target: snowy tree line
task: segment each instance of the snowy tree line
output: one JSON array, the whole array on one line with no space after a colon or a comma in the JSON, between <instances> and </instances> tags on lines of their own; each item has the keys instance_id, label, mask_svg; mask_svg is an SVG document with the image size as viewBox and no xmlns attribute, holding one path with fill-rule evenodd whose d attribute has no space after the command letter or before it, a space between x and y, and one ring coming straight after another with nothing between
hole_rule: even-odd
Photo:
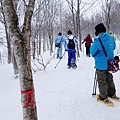
<instances>
[{"instance_id":1,"label":"snowy tree line","mask_svg":"<svg viewBox=\"0 0 120 120\"><path fill-rule=\"evenodd\" d=\"M38 25L33 25L33 32L35 29L35 33L33 33L33 43L35 42L39 50L38 54L41 54L42 51L45 52L48 50L50 50L50 56L53 51L53 46L54 40L58 32L62 32L63 36L65 37L67 36L67 32L70 28L73 31L74 35L78 38L80 46L80 50L81 48L81 42L84 37L89 33L94 37L95 37L94 32L94 27L97 23L101 22L105 23L108 32L110 32L110 31L117 36L119 36L119 24L120 14L119 8L120 4L119 1L113 0L105 0L105 1L104 5L102 2L104 1L95 1L91 2L87 1L88 2L82 2L79 0L75 2L72 0L68 2L68 0L67 0L63 2L59 1L59 2L55 0L56 1L50 1L52 2L47 4L50 4L48 9L45 9L48 7L44 7L45 11L36 12L39 13L41 12L41 14L39 14L40 18L34 18L35 20L35 24L37 24ZM97 5L98 7L99 2L101 2L100 7L96 13L90 16L89 15L91 11ZM36 36L37 38L37 43L35 40ZM34 53L33 57L35 55ZM100 9L101 7L101 11Z\"/></svg>"},{"instance_id":2,"label":"snowy tree line","mask_svg":"<svg viewBox=\"0 0 120 120\"><path fill-rule=\"evenodd\" d=\"M55 0L51 1L47 0L40 0L38 1L36 0L35 7L33 14L32 20L31 21L31 25L32 33L30 42L31 42L32 53L33 59L34 59L45 52L49 50L51 55L53 51L54 45L54 40L58 33L58 32L62 32L63 36L66 37L67 35L66 33L70 28L78 39L81 47L81 42L84 37L89 33L94 37L94 27L97 23L102 22L104 22L107 28L108 32L110 31L117 36L119 36L119 32L120 24L119 26L120 12L119 8L120 6L120 2L116 0L105 0L104 4L102 0L90 2L89 1L83 1L83 2L79 0L76 1L72 0L60 0L62 1ZM11 63L11 59L12 53L10 41L9 36L9 30L7 30L4 20L4 14L2 10L2 6L1 5L0 23L1 21L2 31L4 27L5 28L4 30L6 34L3 35L3 33L1 30L0 34L0 38L1 44L7 43L8 51L8 63ZM15 8L17 12L18 18L20 22L19 23L20 29L22 29L22 25L24 17L25 10L26 8L27 2L23 0L13 0ZM93 10L95 6L100 6L99 8L95 10L94 14L91 14L91 10L93 11ZM90 14L92 15L90 17L89 14Z\"/></svg>"},{"instance_id":3,"label":"snowy tree line","mask_svg":"<svg viewBox=\"0 0 120 120\"><path fill-rule=\"evenodd\" d=\"M83 38L89 33L94 37L94 26L100 22L104 22L107 28L107 32L111 31L117 36L119 36L119 30L120 24L119 26L120 12L119 8L120 6L120 2L116 0L105 0L103 4L103 0L96 1L84 0L86 1L76 0L0 0L0 23L1 27L0 36L0 47L1 45L0 57L1 65L3 62L3 58L7 52L6 62L13 63L14 71L15 69L15 74L19 74L20 85L21 91L21 98L23 107L23 120L37 120L37 113L35 101L34 89L32 73L31 64L31 58L36 59L39 63L39 60L44 52L49 51L49 54L52 55L54 48L54 40L58 32L62 32L63 36L67 36L67 32L69 29L73 31L74 35L78 38L79 42L79 46L78 51L81 50L81 43ZM34 101L34 105L31 106L28 99L28 104L24 106L25 102L26 104L26 98L27 94L30 98L29 99ZM100 5L100 9L95 10L94 15L90 12L94 10L94 7ZM45 65L41 59L40 65L41 63L45 68L47 64ZM89 16L87 15L92 14Z\"/></svg>"}]
</instances>

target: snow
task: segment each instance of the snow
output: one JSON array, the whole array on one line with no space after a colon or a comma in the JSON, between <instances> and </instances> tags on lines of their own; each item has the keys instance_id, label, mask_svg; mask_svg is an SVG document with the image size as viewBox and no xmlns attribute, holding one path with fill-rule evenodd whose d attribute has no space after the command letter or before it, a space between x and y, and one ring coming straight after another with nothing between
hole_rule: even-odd
<instances>
[{"instance_id":1,"label":"snow","mask_svg":"<svg viewBox=\"0 0 120 120\"><path fill-rule=\"evenodd\" d=\"M45 71L38 71L35 73L33 73L35 91L37 108L38 119L41 120L120 120L119 110L120 108L120 103L113 101L115 105L114 107L108 107L101 103L97 102L94 96L92 96L93 87L94 75L95 71L94 66L94 60L92 57L88 58L82 54L78 61L77 59L77 65L78 65L77 69L67 69L67 54L66 52L65 56L60 62L57 67L58 68L54 68L57 63L60 60L56 59L52 59L51 63L48 65ZM22 120L22 112L21 99L19 81L18 79L14 79L13 70L12 65L9 65L5 64L0 66L0 77L1 75L0 84L0 120ZM117 92L117 96L120 96L120 76L118 71L117 73L113 74ZM98 88L97 89L97 93L99 93Z\"/></svg>"}]
</instances>

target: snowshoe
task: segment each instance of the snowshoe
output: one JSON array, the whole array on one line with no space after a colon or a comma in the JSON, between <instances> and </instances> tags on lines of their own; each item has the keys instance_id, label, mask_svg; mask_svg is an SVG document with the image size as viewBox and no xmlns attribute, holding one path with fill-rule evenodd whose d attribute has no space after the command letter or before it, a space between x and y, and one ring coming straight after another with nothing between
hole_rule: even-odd
<instances>
[{"instance_id":1,"label":"snowshoe","mask_svg":"<svg viewBox=\"0 0 120 120\"><path fill-rule=\"evenodd\" d=\"M71 66L68 65L68 69L71 69Z\"/></svg>"},{"instance_id":2,"label":"snowshoe","mask_svg":"<svg viewBox=\"0 0 120 120\"><path fill-rule=\"evenodd\" d=\"M59 57L59 59L62 59L62 57Z\"/></svg>"},{"instance_id":3,"label":"snowshoe","mask_svg":"<svg viewBox=\"0 0 120 120\"><path fill-rule=\"evenodd\" d=\"M105 105L110 107L114 107L114 103L112 102L107 98L106 98L102 100L100 99L98 94L96 94L96 98L98 102L105 104Z\"/></svg>"},{"instance_id":4,"label":"snowshoe","mask_svg":"<svg viewBox=\"0 0 120 120\"><path fill-rule=\"evenodd\" d=\"M77 65L74 63L72 63L71 66L74 70L75 69L77 68Z\"/></svg>"},{"instance_id":5,"label":"snowshoe","mask_svg":"<svg viewBox=\"0 0 120 120\"><path fill-rule=\"evenodd\" d=\"M120 98L115 95L111 96L109 96L109 98L118 102L120 102Z\"/></svg>"},{"instance_id":6,"label":"snowshoe","mask_svg":"<svg viewBox=\"0 0 120 120\"><path fill-rule=\"evenodd\" d=\"M71 62L71 66L74 70L75 68L76 70L77 66L74 60L72 60Z\"/></svg>"}]
</instances>

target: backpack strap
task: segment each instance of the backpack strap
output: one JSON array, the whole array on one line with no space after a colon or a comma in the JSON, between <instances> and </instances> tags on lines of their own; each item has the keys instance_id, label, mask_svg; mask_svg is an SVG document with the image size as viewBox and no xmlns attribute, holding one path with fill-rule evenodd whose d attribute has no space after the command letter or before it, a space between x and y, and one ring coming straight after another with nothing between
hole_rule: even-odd
<instances>
[{"instance_id":1,"label":"backpack strap","mask_svg":"<svg viewBox=\"0 0 120 120\"><path fill-rule=\"evenodd\" d=\"M107 59L108 59L108 56L105 49L103 44L100 38L100 36L98 39L102 47L104 53Z\"/></svg>"}]
</instances>

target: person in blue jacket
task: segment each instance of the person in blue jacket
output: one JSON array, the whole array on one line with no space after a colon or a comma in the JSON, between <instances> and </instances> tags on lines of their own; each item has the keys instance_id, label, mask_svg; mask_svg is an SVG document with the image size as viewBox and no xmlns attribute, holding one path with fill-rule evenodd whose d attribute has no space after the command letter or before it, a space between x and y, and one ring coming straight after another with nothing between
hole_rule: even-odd
<instances>
[{"instance_id":1,"label":"person in blue jacket","mask_svg":"<svg viewBox=\"0 0 120 120\"><path fill-rule=\"evenodd\" d=\"M62 45L64 41L64 37L63 39L62 34L61 32L59 33L58 34L58 35L55 40L55 44L58 43L59 43L59 46L57 48L57 58L62 59Z\"/></svg>"},{"instance_id":2,"label":"person in blue jacket","mask_svg":"<svg viewBox=\"0 0 120 120\"><path fill-rule=\"evenodd\" d=\"M72 31L70 29L68 32L68 36L66 40L65 41L65 50L68 51L68 64L67 62L68 68L72 68L71 67L75 69L76 67L77 69L76 60L76 50L75 46L78 44L78 40L72 35Z\"/></svg>"},{"instance_id":3,"label":"person in blue jacket","mask_svg":"<svg viewBox=\"0 0 120 120\"><path fill-rule=\"evenodd\" d=\"M120 101L120 98L116 96L116 92L115 85L113 80L113 76L112 74L108 72L108 61L104 53L100 43L98 37L100 37L100 38L107 53L108 57L108 59L113 60L114 58L114 51L116 47L116 45L115 41L106 31L106 29L103 23L101 23L95 26L95 35L98 36L97 38L95 38L93 43L91 47L90 48L90 53L94 58L96 71L98 84L99 90L99 99L104 101L105 102L109 103L109 101L108 97L111 97L115 99L119 99Z\"/></svg>"}]
</instances>

